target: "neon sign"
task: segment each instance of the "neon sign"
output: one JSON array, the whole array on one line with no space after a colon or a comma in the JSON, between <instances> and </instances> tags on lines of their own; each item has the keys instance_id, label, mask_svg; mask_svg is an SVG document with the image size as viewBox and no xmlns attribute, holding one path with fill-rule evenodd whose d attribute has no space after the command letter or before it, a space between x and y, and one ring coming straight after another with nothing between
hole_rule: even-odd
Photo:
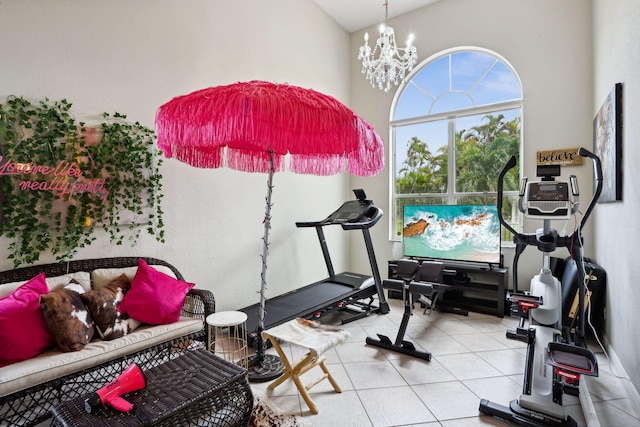
<instances>
[{"instance_id":1,"label":"neon sign","mask_svg":"<svg viewBox=\"0 0 640 427\"><path fill-rule=\"evenodd\" d=\"M0 156L0 176L5 175L21 175L23 178L18 185L19 189L25 191L52 191L57 197L70 201L75 195L83 193L91 193L95 194L105 201L109 193L106 183L106 179L102 178L88 180L83 178L82 171L76 163L62 160L55 167L44 165L39 165L32 162L24 163L15 162L11 159ZM24 179L25 174L34 176L39 175L43 176L48 179Z\"/></svg>"}]
</instances>

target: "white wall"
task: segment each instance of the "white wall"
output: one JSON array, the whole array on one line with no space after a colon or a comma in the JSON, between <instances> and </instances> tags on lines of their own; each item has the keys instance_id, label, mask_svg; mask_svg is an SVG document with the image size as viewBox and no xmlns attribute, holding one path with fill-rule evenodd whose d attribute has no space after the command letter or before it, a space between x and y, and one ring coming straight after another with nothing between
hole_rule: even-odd
<instances>
[{"instance_id":1,"label":"white wall","mask_svg":"<svg viewBox=\"0 0 640 427\"><path fill-rule=\"evenodd\" d=\"M287 82L325 92L347 103L387 138L388 117L393 95L371 88L361 74L356 57L364 31L348 35L310 0L239 0L229 1L113 0L1 0L0 5L0 99L13 94L33 100L66 98L73 103L76 118L90 122L105 112L118 111L152 128L157 107L176 96L206 87L254 79ZM594 43L590 0L483 0L447 0L391 21L402 41L405 32L414 32L421 60L456 45L489 48L506 58L521 76L524 93L524 172L533 177L535 151L563 147L592 146L592 117L613 84L620 81L625 84L624 167L626 171L623 202L598 206L595 211L595 233L586 230L587 253L603 266L608 272L609 338L634 382L639 384L640 366L635 354L640 332L632 325L638 294L634 286L639 267L634 257L639 227L632 220L639 207L637 186L633 185L633 160L640 157L630 139L640 131L638 121L631 115L640 96L635 70L640 69L637 24L640 14L637 0L593 0ZM202 171L168 159L163 166L167 240L165 246L145 237L137 247L113 247L103 240L80 252L78 258L123 255L157 256L175 264L190 281L215 293L219 309L235 309L257 301L266 176L223 169ZM295 229L296 220L321 219L351 195L350 189L360 187L387 212L388 172L370 179L300 176L286 172L276 174L271 248L268 275L271 296L326 276L314 231ZM327 230L338 270L369 271L360 236L353 236L350 261L344 232ZM383 277L392 248L383 220L371 231ZM522 280L537 271L540 259L532 248L521 263ZM585 166L569 171L578 175L583 193L590 192L591 168ZM0 240L0 269L11 268L6 249L8 241Z\"/></svg>"},{"instance_id":2,"label":"white wall","mask_svg":"<svg viewBox=\"0 0 640 427\"><path fill-rule=\"evenodd\" d=\"M607 339L611 347L611 353L618 357L636 390L640 392L640 359L638 355L638 344L640 340L640 330L637 326L637 315L640 296L638 289L638 278L640 274L640 264L637 257L640 226L636 220L640 206L640 190L635 177L638 173L637 161L640 157L640 148L635 140L640 131L640 121L636 113L640 108L640 83L638 77L640 66L640 35L638 24L640 20L640 3L636 0L593 0L594 50L594 101L591 107L594 116L615 83L623 83L623 129L622 140L623 162L623 201L598 205L596 216L596 258L607 271Z\"/></svg>"},{"instance_id":3,"label":"white wall","mask_svg":"<svg viewBox=\"0 0 640 427\"><path fill-rule=\"evenodd\" d=\"M409 33L413 32L420 62L444 50L461 46L475 46L491 50L502 56L514 67L522 82L524 104L523 113L524 174L535 178L535 151L577 147L592 148L592 97L591 4L583 0L528 0L515 2L510 0L445 0L391 20L398 40L405 40ZM385 93L371 87L361 72L361 66L357 60L357 50L362 43L365 30L377 35L377 29L372 27L351 34L351 91L352 107L375 127L387 142L389 115L394 93ZM388 211L389 168L384 173L369 180L354 179L354 186L363 185L370 197ZM534 248L528 248L521 258L519 268L519 287L528 288L529 278L541 268L541 254ZM381 271L386 272L386 260L392 256L387 227L377 227L373 233ZM564 168L563 175L574 174L578 176L585 206L592 187L593 174L590 162L585 162L584 166ZM366 261L355 248L352 252L355 267L364 271ZM525 222L525 232L532 232L543 226L540 221ZM586 254L593 257L590 228L586 229L587 242ZM513 249L504 248L506 266L512 266ZM563 258L569 255L566 250L558 250L555 255ZM554 224L560 233L565 224ZM571 232L574 223L570 223L567 231Z\"/></svg>"},{"instance_id":4,"label":"white wall","mask_svg":"<svg viewBox=\"0 0 640 427\"><path fill-rule=\"evenodd\" d=\"M258 79L309 87L349 103L349 35L311 0L238 0L230 1L124 0L106 1L88 0L1 0L0 5L0 100L14 94L36 102L46 97L53 100L65 98L72 103L76 119L91 122L105 112L119 112L153 129L157 108L174 97L211 86ZM219 310L241 308L258 300L267 175L242 173L228 169L200 170L170 159L163 162L164 205L167 243L163 245L144 235L137 247L111 246L103 233L95 244L81 251L77 258L125 255L143 255L163 258L177 266L188 280L215 293ZM321 219L350 196L348 174L331 177L302 176L286 172L276 174L268 277L269 297L327 276L315 231L296 229L294 221ZM337 230L328 230L337 270L346 269L348 240ZM13 268L7 257L7 240L0 240L0 269ZM52 261L45 254L41 262Z\"/></svg>"}]
</instances>

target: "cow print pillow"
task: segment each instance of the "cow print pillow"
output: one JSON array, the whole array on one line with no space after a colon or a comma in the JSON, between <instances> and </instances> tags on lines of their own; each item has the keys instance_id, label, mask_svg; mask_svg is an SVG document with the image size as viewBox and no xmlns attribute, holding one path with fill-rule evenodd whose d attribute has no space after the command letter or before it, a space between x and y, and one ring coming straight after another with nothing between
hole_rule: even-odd
<instances>
[{"instance_id":1,"label":"cow print pillow","mask_svg":"<svg viewBox=\"0 0 640 427\"><path fill-rule=\"evenodd\" d=\"M84 291L79 283L73 280L70 284L61 289L40 296L40 307L48 327L55 340L57 347L64 352L78 351L84 348L86 344L90 342L94 333L94 325L90 314L79 295Z\"/></svg>"},{"instance_id":2,"label":"cow print pillow","mask_svg":"<svg viewBox=\"0 0 640 427\"><path fill-rule=\"evenodd\" d=\"M97 331L103 340L110 340L118 338L128 334L140 325L140 322L130 318L125 313L121 313L116 310L124 298L125 293L130 289L130 281L124 273L107 285L97 289L82 294L81 297L90 312Z\"/></svg>"}]
</instances>

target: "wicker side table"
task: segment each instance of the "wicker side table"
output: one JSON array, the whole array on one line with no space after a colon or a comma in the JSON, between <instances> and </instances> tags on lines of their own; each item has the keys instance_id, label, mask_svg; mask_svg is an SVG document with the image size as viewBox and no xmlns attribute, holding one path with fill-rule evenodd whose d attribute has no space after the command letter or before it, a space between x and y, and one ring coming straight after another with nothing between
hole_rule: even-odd
<instances>
[{"instance_id":1,"label":"wicker side table","mask_svg":"<svg viewBox=\"0 0 640 427\"><path fill-rule=\"evenodd\" d=\"M147 384L144 389L124 395L125 399L134 404L134 409L129 413L122 413L110 408L103 408L90 415L84 409L84 395L56 406L52 411L53 419L52 426L176 426L247 426L253 409L253 398L246 374L246 370L237 365L224 360L203 349L193 351L146 371L145 376Z\"/></svg>"}]
</instances>

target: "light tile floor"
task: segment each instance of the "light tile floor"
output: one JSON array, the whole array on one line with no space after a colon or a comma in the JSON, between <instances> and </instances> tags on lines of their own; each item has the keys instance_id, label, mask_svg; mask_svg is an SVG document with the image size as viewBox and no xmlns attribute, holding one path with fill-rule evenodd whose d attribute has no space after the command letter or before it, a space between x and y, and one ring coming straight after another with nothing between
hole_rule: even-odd
<instances>
[{"instance_id":1,"label":"light tile floor","mask_svg":"<svg viewBox=\"0 0 640 427\"><path fill-rule=\"evenodd\" d=\"M478 408L481 397L506 406L521 393L521 383L525 357L525 344L505 338L505 331L518 325L515 318L501 318L470 312L468 317L434 311L429 317L416 307L404 338L413 342L417 348L431 352L432 360L427 361L367 345L365 341L367 336L375 337L377 333L385 334L394 342L402 316L402 301L390 299L391 312L385 315L375 315L340 326L351 333L350 340L326 353L328 368L342 388L343 393L335 393L328 381L323 381L310 390L311 397L320 409L319 414L312 414L292 383L288 381L271 391L266 389L268 383L251 383L254 390L267 396L285 413L303 416L317 427L330 426L422 426L426 427L491 426L508 426L505 421L478 413ZM640 426L640 418L633 416L633 409L625 395L621 380L612 375L606 361L600 366L601 376L588 383L595 411L601 426ZM578 398L565 395L564 401L570 415L582 426L588 425ZM302 348L284 343L282 348L291 353L290 360L295 362L306 351ZM303 375L303 383L308 383L320 375L319 367ZM322 318L323 323L339 325L339 318Z\"/></svg>"},{"instance_id":2,"label":"light tile floor","mask_svg":"<svg viewBox=\"0 0 640 427\"><path fill-rule=\"evenodd\" d=\"M628 380L620 378L620 374L615 372L603 352L594 349L598 357L599 369L599 376L596 378L588 378L587 382L587 386L593 407L602 427L617 426L640 426L640 415L637 411L628 395L628 389L632 386L624 385Z\"/></svg>"}]
</instances>

